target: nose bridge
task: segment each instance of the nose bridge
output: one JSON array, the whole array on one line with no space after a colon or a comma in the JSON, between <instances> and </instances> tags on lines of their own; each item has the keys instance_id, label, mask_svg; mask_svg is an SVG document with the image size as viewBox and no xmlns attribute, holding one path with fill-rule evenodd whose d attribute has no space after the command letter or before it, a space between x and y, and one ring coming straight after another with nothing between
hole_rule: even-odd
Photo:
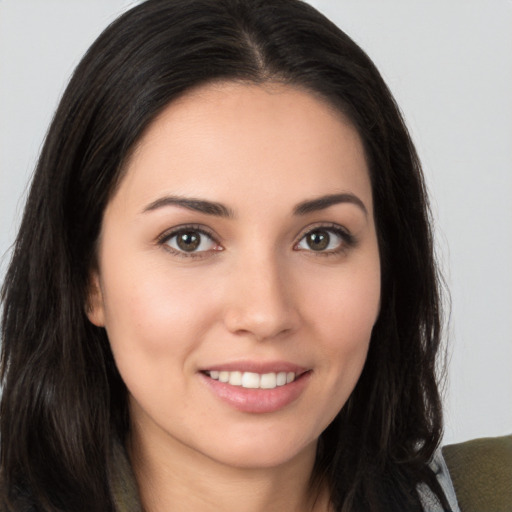
<instances>
[{"instance_id":1,"label":"nose bridge","mask_svg":"<svg viewBox=\"0 0 512 512\"><path fill-rule=\"evenodd\" d=\"M286 269L275 251L258 251L237 260L229 278L229 297L225 313L225 322L228 329L232 332L239 334L249 334L258 339L268 339L293 330L297 327L298 315L292 290L292 283Z\"/></svg>"}]
</instances>

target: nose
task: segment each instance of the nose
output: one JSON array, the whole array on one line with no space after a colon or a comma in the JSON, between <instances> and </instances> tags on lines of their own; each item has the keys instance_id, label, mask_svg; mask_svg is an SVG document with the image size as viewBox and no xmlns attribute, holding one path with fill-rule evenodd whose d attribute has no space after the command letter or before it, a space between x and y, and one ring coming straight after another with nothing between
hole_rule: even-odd
<instances>
[{"instance_id":1,"label":"nose","mask_svg":"<svg viewBox=\"0 0 512 512\"><path fill-rule=\"evenodd\" d=\"M254 257L249 260L245 259L231 269L228 281L227 299L224 315L224 322L227 329L236 335L252 337L257 340L266 340L286 336L297 330L300 324L300 315L298 307L298 298L294 292L294 281L287 270L273 258Z\"/></svg>"}]
</instances>

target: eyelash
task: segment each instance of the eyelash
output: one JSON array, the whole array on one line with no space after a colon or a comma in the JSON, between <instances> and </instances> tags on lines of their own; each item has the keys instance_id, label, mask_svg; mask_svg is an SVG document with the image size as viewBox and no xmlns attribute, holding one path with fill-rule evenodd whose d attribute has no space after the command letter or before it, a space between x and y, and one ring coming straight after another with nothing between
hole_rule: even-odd
<instances>
[{"instance_id":1,"label":"eyelash","mask_svg":"<svg viewBox=\"0 0 512 512\"><path fill-rule=\"evenodd\" d=\"M344 228L336 224L318 224L320 225L310 226L300 235L298 242L294 244L294 250L308 252L316 256L322 256L324 257L335 256L346 251L357 244L356 238ZM157 243L176 256L184 258L201 258L205 257L207 253L213 253L220 252L224 249L217 249L205 251L190 252L178 250L169 245L169 241L180 234L188 232L194 232L207 237L214 243L219 245L218 241L215 237L212 232L199 225L183 225L165 232L160 235L157 239ZM329 233L333 233L342 240L339 247L335 249L326 251L325 250L317 251L297 248L298 245L309 235L317 231L324 231Z\"/></svg>"}]
</instances>

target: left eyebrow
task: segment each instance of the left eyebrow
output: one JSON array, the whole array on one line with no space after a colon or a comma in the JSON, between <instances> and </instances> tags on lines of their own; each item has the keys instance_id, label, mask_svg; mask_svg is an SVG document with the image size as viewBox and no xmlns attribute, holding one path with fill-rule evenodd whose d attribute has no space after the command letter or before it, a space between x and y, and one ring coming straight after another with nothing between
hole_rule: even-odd
<instances>
[{"instance_id":1,"label":"left eyebrow","mask_svg":"<svg viewBox=\"0 0 512 512\"><path fill-rule=\"evenodd\" d=\"M326 195L299 203L293 210L294 215L305 215L309 213L314 212L328 208L331 206L342 203L350 203L355 205L361 209L366 216L368 216L368 211L362 200L352 193L342 193L336 194Z\"/></svg>"}]
</instances>

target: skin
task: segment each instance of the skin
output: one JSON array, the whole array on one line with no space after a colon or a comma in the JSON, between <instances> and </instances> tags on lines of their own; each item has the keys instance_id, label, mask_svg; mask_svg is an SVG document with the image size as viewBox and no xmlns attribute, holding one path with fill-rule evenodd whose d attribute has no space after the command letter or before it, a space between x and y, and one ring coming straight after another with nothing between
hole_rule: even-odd
<instances>
[{"instance_id":1,"label":"skin","mask_svg":"<svg viewBox=\"0 0 512 512\"><path fill-rule=\"evenodd\" d=\"M129 449L145 509L151 512L170 510L238 511L327 510L328 492L312 493L309 484L318 437L347 401L361 373L380 301L380 265L373 213L371 185L361 140L353 126L338 112L309 92L280 84L253 85L226 82L199 88L168 105L143 135L129 161L123 179L105 211L98 251L98 270L92 274L88 316L93 323L106 328L118 368L128 388L132 426ZM235 362L266 362L286 361L307 369L307 382L297 397L276 411L265 413L242 412L219 398L205 382L204 369ZM193 254L180 251L176 237L163 236L177 226L190 225L209 231ZM213 201L224 205L232 217L219 216L160 201L167 196ZM346 200L299 214L295 211L302 202L341 193ZM307 245L307 232L330 236L328 249ZM332 226L342 228L342 235L334 233Z\"/></svg>"}]
</instances>

